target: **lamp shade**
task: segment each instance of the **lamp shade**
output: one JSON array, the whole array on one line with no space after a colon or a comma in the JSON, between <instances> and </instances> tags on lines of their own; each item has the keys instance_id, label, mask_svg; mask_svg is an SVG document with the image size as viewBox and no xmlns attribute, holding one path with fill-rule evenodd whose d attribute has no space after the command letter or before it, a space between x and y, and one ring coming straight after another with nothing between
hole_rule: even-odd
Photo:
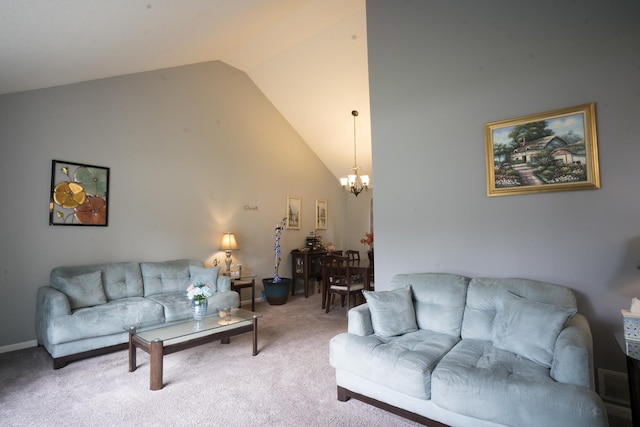
<instances>
[{"instance_id":1,"label":"lamp shade","mask_svg":"<svg viewBox=\"0 0 640 427\"><path fill-rule=\"evenodd\" d=\"M221 242L220 249L225 251L230 250L238 250L238 248L236 240L234 233L224 233L223 237Z\"/></svg>"}]
</instances>

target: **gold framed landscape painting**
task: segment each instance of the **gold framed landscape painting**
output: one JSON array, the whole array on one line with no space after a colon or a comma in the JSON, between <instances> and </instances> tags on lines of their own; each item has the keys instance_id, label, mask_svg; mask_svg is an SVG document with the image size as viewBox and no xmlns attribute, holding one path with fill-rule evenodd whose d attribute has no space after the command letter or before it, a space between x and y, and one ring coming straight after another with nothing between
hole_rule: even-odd
<instances>
[{"instance_id":1,"label":"gold framed landscape painting","mask_svg":"<svg viewBox=\"0 0 640 427\"><path fill-rule=\"evenodd\" d=\"M49 210L49 225L100 226L108 226L109 188L109 168L66 161L52 160L51 182Z\"/></svg>"},{"instance_id":2,"label":"gold framed landscape painting","mask_svg":"<svg viewBox=\"0 0 640 427\"><path fill-rule=\"evenodd\" d=\"M487 196L496 196L574 190L595 189L600 188L595 117L595 103L582 105L484 124L487 177Z\"/></svg>"}]
</instances>

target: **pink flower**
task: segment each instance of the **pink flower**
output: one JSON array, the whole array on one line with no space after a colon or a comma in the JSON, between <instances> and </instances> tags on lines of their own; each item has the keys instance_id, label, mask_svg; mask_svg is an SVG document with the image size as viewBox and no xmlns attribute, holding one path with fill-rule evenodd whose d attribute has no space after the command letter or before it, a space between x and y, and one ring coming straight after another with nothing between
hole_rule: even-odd
<instances>
[{"instance_id":1,"label":"pink flower","mask_svg":"<svg viewBox=\"0 0 640 427\"><path fill-rule=\"evenodd\" d=\"M198 283L192 284L186 289L187 293L187 297L191 300L194 299L198 300L202 300L212 296L213 292L211 287L207 284L199 282Z\"/></svg>"},{"instance_id":2,"label":"pink flower","mask_svg":"<svg viewBox=\"0 0 640 427\"><path fill-rule=\"evenodd\" d=\"M374 237L374 233L372 232L365 234L365 238L360 240L361 243L366 245L373 246Z\"/></svg>"}]
</instances>

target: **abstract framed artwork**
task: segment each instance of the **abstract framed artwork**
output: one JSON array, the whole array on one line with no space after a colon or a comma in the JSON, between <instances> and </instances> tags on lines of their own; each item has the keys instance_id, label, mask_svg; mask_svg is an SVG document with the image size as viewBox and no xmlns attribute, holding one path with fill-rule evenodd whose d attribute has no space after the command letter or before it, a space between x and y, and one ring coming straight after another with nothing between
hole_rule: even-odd
<instances>
[{"instance_id":1,"label":"abstract framed artwork","mask_svg":"<svg viewBox=\"0 0 640 427\"><path fill-rule=\"evenodd\" d=\"M110 171L109 167L104 167L58 160L52 160L49 214L49 225L96 226L108 226L109 190L109 175Z\"/></svg>"},{"instance_id":2,"label":"abstract framed artwork","mask_svg":"<svg viewBox=\"0 0 640 427\"><path fill-rule=\"evenodd\" d=\"M328 204L327 200L323 199L315 199L315 228L321 230L326 230L328 227Z\"/></svg>"},{"instance_id":3,"label":"abstract framed artwork","mask_svg":"<svg viewBox=\"0 0 640 427\"><path fill-rule=\"evenodd\" d=\"M591 103L577 106L484 124L487 177L487 196L496 196L600 188L595 115L595 104Z\"/></svg>"},{"instance_id":4,"label":"abstract framed artwork","mask_svg":"<svg viewBox=\"0 0 640 427\"><path fill-rule=\"evenodd\" d=\"M287 196L287 221L286 228L299 230L301 226L301 198L296 196Z\"/></svg>"}]
</instances>

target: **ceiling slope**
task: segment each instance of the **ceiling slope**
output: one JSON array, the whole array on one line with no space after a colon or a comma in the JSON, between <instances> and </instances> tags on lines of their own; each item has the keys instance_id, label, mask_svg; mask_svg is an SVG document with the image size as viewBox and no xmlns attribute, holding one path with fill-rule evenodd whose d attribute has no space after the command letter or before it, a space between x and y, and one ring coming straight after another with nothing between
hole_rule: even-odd
<instances>
[{"instance_id":1,"label":"ceiling slope","mask_svg":"<svg viewBox=\"0 0 640 427\"><path fill-rule=\"evenodd\" d=\"M357 109L360 113L357 122L358 162L366 173L371 173L371 155L366 33L365 0L154 0L0 0L0 94L36 89L214 60L221 60L247 73L309 145L336 177L347 175L353 163L353 120L350 110Z\"/></svg>"}]
</instances>

